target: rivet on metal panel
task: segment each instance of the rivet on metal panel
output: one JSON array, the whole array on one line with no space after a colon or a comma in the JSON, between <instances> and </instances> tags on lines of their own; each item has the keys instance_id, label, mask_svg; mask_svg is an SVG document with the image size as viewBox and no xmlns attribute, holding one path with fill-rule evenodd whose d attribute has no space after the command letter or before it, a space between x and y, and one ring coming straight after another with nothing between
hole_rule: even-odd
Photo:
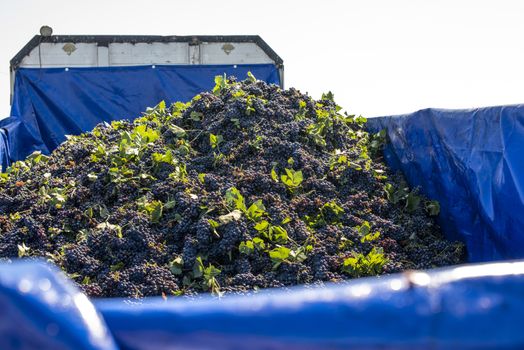
<instances>
[{"instance_id":1,"label":"rivet on metal panel","mask_svg":"<svg viewBox=\"0 0 524 350\"><path fill-rule=\"evenodd\" d=\"M62 48L64 52L66 52L67 55L71 55L75 50L76 52L76 46L72 43L66 43Z\"/></svg>"},{"instance_id":2,"label":"rivet on metal panel","mask_svg":"<svg viewBox=\"0 0 524 350\"><path fill-rule=\"evenodd\" d=\"M235 48L231 43L227 43L222 46L222 49L228 56Z\"/></svg>"}]
</instances>

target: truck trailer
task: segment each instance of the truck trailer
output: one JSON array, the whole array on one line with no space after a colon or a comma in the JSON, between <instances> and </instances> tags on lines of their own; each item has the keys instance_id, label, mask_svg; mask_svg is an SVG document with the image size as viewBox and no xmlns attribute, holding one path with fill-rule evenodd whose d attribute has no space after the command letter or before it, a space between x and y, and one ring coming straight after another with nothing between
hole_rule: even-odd
<instances>
[{"instance_id":1,"label":"truck trailer","mask_svg":"<svg viewBox=\"0 0 524 350\"><path fill-rule=\"evenodd\" d=\"M220 300L210 295L197 298L146 298L138 301L119 298L90 299L55 267L38 260L7 261L0 264L0 349L350 349L520 349L524 347L524 335L521 330L524 308L524 192L524 104L464 110L426 109L410 114L369 119L366 126L370 132L386 131L388 142L384 151L385 160L391 168L402 172L411 186L428 197L439 201L441 209L437 220L447 238L464 242L468 253L468 264L424 271L412 271L380 277L358 278L342 284L327 284L321 287L296 287L285 290L265 290L247 295L232 295ZM259 36L88 36L52 35L48 29L30 41L11 61L11 116L0 121L0 158L4 167L37 151L48 154L69 136L92 130L97 124L136 117L148 107L166 101L188 100L202 91L212 89L213 77L225 74L244 80L249 70L259 79L284 87L283 60Z\"/></svg>"}]
</instances>

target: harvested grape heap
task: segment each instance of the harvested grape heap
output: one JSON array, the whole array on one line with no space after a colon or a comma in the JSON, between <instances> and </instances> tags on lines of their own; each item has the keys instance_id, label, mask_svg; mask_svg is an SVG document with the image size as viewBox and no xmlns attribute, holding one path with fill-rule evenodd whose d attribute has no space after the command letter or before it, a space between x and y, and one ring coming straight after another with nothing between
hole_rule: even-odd
<instances>
[{"instance_id":1,"label":"harvested grape heap","mask_svg":"<svg viewBox=\"0 0 524 350\"><path fill-rule=\"evenodd\" d=\"M216 77L214 91L201 93L187 103L176 102L168 108L163 102L134 121L118 121L97 126L93 131L79 136L72 136L48 157L37 153L13 165L0 175L0 258L7 259L22 257L43 257L59 266L92 297L128 297L190 295L202 292L246 292L254 289L336 281L412 269L429 268L459 263L464 260L464 245L444 239L433 217L439 213L439 203L424 198L408 188L400 175L392 173L384 164L381 155L385 140L385 132L372 135L365 131L365 118L342 113L329 92L316 101L294 89L284 90L257 80L250 73L245 81L237 82L234 78Z\"/></svg>"}]
</instances>

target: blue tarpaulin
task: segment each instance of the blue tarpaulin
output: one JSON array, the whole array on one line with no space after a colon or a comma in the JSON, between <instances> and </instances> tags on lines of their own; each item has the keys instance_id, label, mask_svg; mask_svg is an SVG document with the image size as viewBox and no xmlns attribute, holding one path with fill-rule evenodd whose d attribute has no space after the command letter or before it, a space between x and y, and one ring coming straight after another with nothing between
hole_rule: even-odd
<instances>
[{"instance_id":1,"label":"blue tarpaulin","mask_svg":"<svg viewBox=\"0 0 524 350\"><path fill-rule=\"evenodd\" d=\"M389 166L404 173L410 185L417 186L430 198L438 200L441 206L439 222L449 239L460 239L466 243L470 262L524 258L524 152L524 105L516 105L465 110L426 109L407 115L369 119L368 124L372 130L386 129L389 141L384 155Z\"/></svg>"},{"instance_id":2,"label":"blue tarpaulin","mask_svg":"<svg viewBox=\"0 0 524 350\"><path fill-rule=\"evenodd\" d=\"M253 64L249 65L170 65L88 68L19 68L16 73L11 117L1 121L0 126L8 133L11 160L20 160L37 150L47 154L65 140L65 135L74 135L91 130L99 122L126 119L133 119L140 116L147 107L153 107L162 100L173 102L178 101L188 101L198 93L209 90L214 86L214 77L225 73L229 76L245 79L249 70L260 80L270 83L280 84L278 69L274 64Z\"/></svg>"}]
</instances>

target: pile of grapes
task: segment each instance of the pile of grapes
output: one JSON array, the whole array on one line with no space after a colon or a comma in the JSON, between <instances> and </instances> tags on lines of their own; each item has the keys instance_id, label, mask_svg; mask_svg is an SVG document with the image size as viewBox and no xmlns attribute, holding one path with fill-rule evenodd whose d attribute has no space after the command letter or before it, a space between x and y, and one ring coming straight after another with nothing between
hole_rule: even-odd
<instances>
[{"instance_id":1,"label":"pile of grapes","mask_svg":"<svg viewBox=\"0 0 524 350\"><path fill-rule=\"evenodd\" d=\"M128 297L194 295L201 292L224 293L244 293L261 288L343 281L352 278L456 264L464 261L465 251L462 243L445 241L433 219L439 212L439 204L423 197L406 185L401 175L392 172L383 164L382 149L386 141L384 132L373 135L365 131L366 118L343 113L330 92L317 101L294 89L285 90L265 83L248 74L248 79L240 82L231 77L216 77L213 91L199 94L187 103L161 104L147 110L139 119L99 125L91 132L71 137L49 156L38 153L14 164L0 175L0 260L42 257L59 266L91 297Z\"/></svg>"}]
</instances>

